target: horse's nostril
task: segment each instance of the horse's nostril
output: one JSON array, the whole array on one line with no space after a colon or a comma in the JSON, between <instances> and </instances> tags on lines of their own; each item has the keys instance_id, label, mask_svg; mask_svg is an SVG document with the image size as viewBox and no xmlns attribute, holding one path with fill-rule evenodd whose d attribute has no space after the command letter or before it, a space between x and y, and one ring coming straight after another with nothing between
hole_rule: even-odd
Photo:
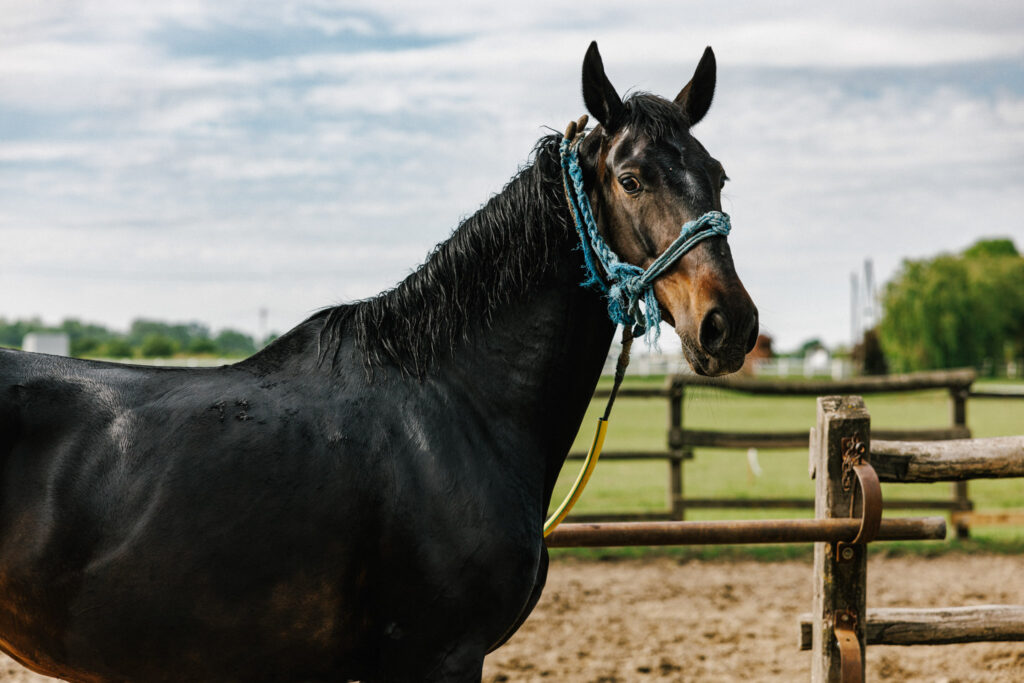
<instances>
[{"instance_id":1,"label":"horse's nostril","mask_svg":"<svg viewBox=\"0 0 1024 683\"><path fill-rule=\"evenodd\" d=\"M720 310L716 309L706 315L702 321L699 333L700 344L706 352L713 354L718 352L723 346L728 336L728 323L724 314Z\"/></svg>"},{"instance_id":2,"label":"horse's nostril","mask_svg":"<svg viewBox=\"0 0 1024 683\"><path fill-rule=\"evenodd\" d=\"M746 353L750 353L756 345L759 334L759 321L757 313L755 312L752 318L752 323L748 335L747 340Z\"/></svg>"},{"instance_id":3,"label":"horse's nostril","mask_svg":"<svg viewBox=\"0 0 1024 683\"><path fill-rule=\"evenodd\" d=\"M746 348L745 352L749 353L753 350L756 345L759 334L758 326L755 324L752 328L747 340Z\"/></svg>"}]
</instances>

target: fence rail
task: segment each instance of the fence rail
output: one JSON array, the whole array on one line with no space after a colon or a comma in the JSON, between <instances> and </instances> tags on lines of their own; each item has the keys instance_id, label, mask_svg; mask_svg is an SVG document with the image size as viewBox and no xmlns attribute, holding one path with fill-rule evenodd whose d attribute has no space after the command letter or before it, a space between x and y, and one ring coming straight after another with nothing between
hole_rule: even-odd
<instances>
[{"instance_id":1,"label":"fence rail","mask_svg":"<svg viewBox=\"0 0 1024 683\"><path fill-rule=\"evenodd\" d=\"M867 612L866 645L935 645L980 642L1001 642L1024 641L1024 605L980 605L976 606L938 608L869 608ZM799 617L801 650L812 650L812 614L806 613Z\"/></svg>"},{"instance_id":2,"label":"fence rail","mask_svg":"<svg viewBox=\"0 0 1024 683\"><path fill-rule=\"evenodd\" d=\"M970 398L977 398L1010 399L1024 399L1024 392L1018 391L976 391L972 390L968 393Z\"/></svg>"},{"instance_id":3,"label":"fence rail","mask_svg":"<svg viewBox=\"0 0 1024 683\"><path fill-rule=\"evenodd\" d=\"M687 386L710 386L734 390L750 394L821 396L825 395L887 393L946 388L952 390L968 391L978 375L971 369L950 370L852 378L840 380L778 380L758 379L739 376L712 377L702 377L695 375L676 375L671 380L672 385Z\"/></svg>"},{"instance_id":4,"label":"fence rail","mask_svg":"<svg viewBox=\"0 0 1024 683\"><path fill-rule=\"evenodd\" d=\"M819 683L838 681L862 681L867 644L939 644L965 642L1024 640L1024 606L1010 605L917 609L866 610L867 546L817 545L815 549L815 588L813 612L799 620L801 648L813 650L812 681ZM975 478L1010 478L1024 476L1024 436L933 442L871 442L870 417L859 396L835 396L818 398L818 420L812 436L812 474L816 480L817 517L843 517L853 509L855 487L840 484L860 462L867 461L878 481L960 481ZM862 506L867 507L869 496L865 487Z\"/></svg>"},{"instance_id":5,"label":"fence rail","mask_svg":"<svg viewBox=\"0 0 1024 683\"><path fill-rule=\"evenodd\" d=\"M681 448L691 448L695 447L733 449L757 448L762 449L786 449L805 448L808 444L808 435L807 431L781 432L727 432L707 430L694 430L686 429L669 434L670 443ZM970 430L962 426L954 426L947 428L913 429L881 429L873 431L873 438L894 441L909 441L962 439L970 436Z\"/></svg>"},{"instance_id":6,"label":"fence rail","mask_svg":"<svg viewBox=\"0 0 1024 683\"><path fill-rule=\"evenodd\" d=\"M757 379L735 376L708 378L691 375L670 375L663 387L623 387L618 394L622 398L667 399L668 411L666 449L662 451L624 452L608 451L602 457L611 460L663 460L668 463L667 482L667 507L663 510L635 513L575 514L568 521L685 520L687 509L761 508L784 509L809 509L815 504L810 498L733 498L687 497L684 488L684 462L693 459L695 449L802 449L808 447L808 431L775 431L741 432L687 429L684 423L684 406L687 387L714 387L752 395L808 396L885 393L945 389L950 395L950 426L930 429L876 429L870 436L879 442L908 441L940 441L969 438L971 434L966 422L966 403L977 374L971 368L837 380ZM942 500L933 499L895 503L889 507L942 510L948 511L959 536L967 537L972 519L967 513L973 509L965 481L953 483L950 498ZM598 398L607 397L609 389L599 389L594 395ZM573 460L583 459L584 453L574 452L568 456Z\"/></svg>"},{"instance_id":7,"label":"fence rail","mask_svg":"<svg viewBox=\"0 0 1024 683\"><path fill-rule=\"evenodd\" d=\"M1024 476L1024 436L935 442L871 441L870 416L860 396L830 396L817 399L817 423L810 433L811 476L815 481L815 520L756 520L750 521L563 524L546 539L548 547L584 547L815 542L813 611L799 618L800 648L812 650L812 681L850 683L863 682L867 644L896 644L903 645L1024 640L1024 605L996 605L919 609L895 608L868 610L866 604L867 547L872 540L945 538L944 518L882 519L881 481L959 481L970 478L1003 478ZM859 486L851 485L854 474Z\"/></svg>"},{"instance_id":8,"label":"fence rail","mask_svg":"<svg viewBox=\"0 0 1024 683\"><path fill-rule=\"evenodd\" d=\"M931 443L890 441L877 440L873 431L872 454L875 459L873 463L882 481L916 483L992 478L1024 477L1024 436L951 440Z\"/></svg>"}]
</instances>

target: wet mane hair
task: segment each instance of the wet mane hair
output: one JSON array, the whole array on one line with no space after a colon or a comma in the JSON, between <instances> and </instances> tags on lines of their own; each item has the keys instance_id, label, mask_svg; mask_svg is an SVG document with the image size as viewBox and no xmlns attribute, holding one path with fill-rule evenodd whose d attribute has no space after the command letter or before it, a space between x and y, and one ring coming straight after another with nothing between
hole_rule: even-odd
<instances>
[{"instance_id":1,"label":"wet mane hair","mask_svg":"<svg viewBox=\"0 0 1024 683\"><path fill-rule=\"evenodd\" d=\"M528 294L578 242L564 198L558 147L563 136L556 134L543 137L535 146L531 160L508 184L431 252L422 266L394 288L368 299L323 310L312 318L325 318L319 336L320 362L333 366L345 335L352 334L369 367L391 362L410 374L422 377L442 355L452 353L457 343L467 337L471 323L489 325L495 313L516 297ZM688 123L680 107L658 96L639 92L624 100L624 123L655 141L687 128ZM581 271L580 283L587 275Z\"/></svg>"},{"instance_id":2,"label":"wet mane hair","mask_svg":"<svg viewBox=\"0 0 1024 683\"><path fill-rule=\"evenodd\" d=\"M548 135L537 142L530 161L502 190L456 228L449 238L435 247L422 266L395 287L371 298L327 309L313 317L326 316L320 335L321 362L333 363L343 336L351 333L369 366L391 362L412 375L423 376L442 354L451 354L459 340L466 338L472 322L490 323L495 313L515 298L537 286L571 247L568 242L573 233L564 197L558 149L561 135Z\"/></svg>"}]
</instances>

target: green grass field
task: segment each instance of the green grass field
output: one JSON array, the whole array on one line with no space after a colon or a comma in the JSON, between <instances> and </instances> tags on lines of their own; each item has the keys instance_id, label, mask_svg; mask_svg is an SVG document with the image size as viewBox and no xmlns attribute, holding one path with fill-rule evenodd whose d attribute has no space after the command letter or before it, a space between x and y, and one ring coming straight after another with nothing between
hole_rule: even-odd
<instances>
[{"instance_id":1,"label":"green grass field","mask_svg":"<svg viewBox=\"0 0 1024 683\"><path fill-rule=\"evenodd\" d=\"M720 449L697 449L693 460L684 465L684 491L686 496L739 498L788 497L814 498L814 486L808 475L807 450L761 450L758 456L762 476L753 475L745 451ZM686 428L746 431L810 430L815 420L815 397L773 397L751 396L709 387L687 387L683 423ZM659 461L634 463L601 461L575 511L585 513L663 510L667 508L668 463ZM667 448L667 400L619 398L613 411L605 451L630 449L659 450ZM946 427L950 425L950 402L945 390L908 393L869 395L864 398L874 427L907 428ZM1024 399L969 399L967 421L974 437L1024 435ZM978 511L1024 507L1024 479L970 481L969 493ZM809 510L751 509L688 510L687 519L791 518L813 516ZM923 485L885 484L882 493L886 499L949 499L952 484ZM976 527L971 534L982 540L1010 541L1012 545L1024 544L1024 527ZM593 401L573 448L586 450L605 400ZM559 503L578 472L579 460L566 464L555 491L554 503ZM628 385L663 385L663 378L628 378ZM892 516L936 515L937 511L898 510Z\"/></svg>"}]
</instances>

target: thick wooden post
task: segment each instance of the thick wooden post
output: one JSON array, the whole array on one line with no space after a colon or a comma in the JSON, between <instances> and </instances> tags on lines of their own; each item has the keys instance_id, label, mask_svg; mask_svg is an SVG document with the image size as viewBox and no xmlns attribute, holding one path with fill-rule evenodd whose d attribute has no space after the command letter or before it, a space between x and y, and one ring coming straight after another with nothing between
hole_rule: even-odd
<instances>
[{"instance_id":1,"label":"thick wooden post","mask_svg":"<svg viewBox=\"0 0 1024 683\"><path fill-rule=\"evenodd\" d=\"M669 378L669 402L668 409L669 413L668 448L674 457L669 461L668 495L669 499L668 504L672 520L680 521L685 519L685 508L683 488L683 459L684 453L682 445L683 404L685 396L685 388L680 380L673 378Z\"/></svg>"},{"instance_id":2,"label":"thick wooden post","mask_svg":"<svg viewBox=\"0 0 1024 683\"><path fill-rule=\"evenodd\" d=\"M859 682L864 680L864 658L866 639L866 545L845 545L839 552L834 544L816 543L814 557L814 592L812 646L812 681L816 683L858 683L842 678L842 658L835 631L837 625L853 631L859 644ZM811 439L811 472L815 480L815 502L816 518L850 517L851 497L856 494L856 477L848 478L848 489L843 489L843 452L862 444L865 452L869 453L870 417L860 396L829 396L817 398L817 423Z\"/></svg>"},{"instance_id":3,"label":"thick wooden post","mask_svg":"<svg viewBox=\"0 0 1024 683\"><path fill-rule=\"evenodd\" d=\"M966 428L967 423L966 414L966 404L969 393L969 387L963 386L950 387L951 413L951 421L953 426ZM968 482L965 480L952 483L952 492L957 512L969 512L973 506L968 494ZM957 538L965 539L970 537L969 522L966 515L957 515L953 514L951 519L954 523Z\"/></svg>"}]
</instances>

